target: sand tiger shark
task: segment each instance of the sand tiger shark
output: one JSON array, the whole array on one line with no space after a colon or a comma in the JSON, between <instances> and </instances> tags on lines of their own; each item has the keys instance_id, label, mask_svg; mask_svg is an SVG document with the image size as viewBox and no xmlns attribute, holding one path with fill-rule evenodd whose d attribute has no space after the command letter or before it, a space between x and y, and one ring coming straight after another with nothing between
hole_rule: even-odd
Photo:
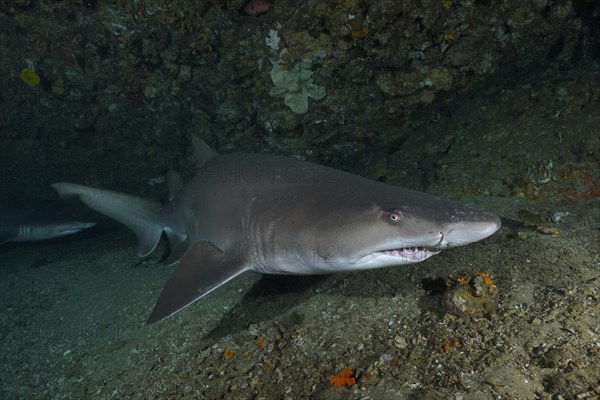
<instances>
[{"instance_id":1,"label":"sand tiger shark","mask_svg":"<svg viewBox=\"0 0 600 400\"><path fill-rule=\"evenodd\" d=\"M166 174L170 200L165 204L127 194L70 183L56 183L52 185L62 197L77 197L89 207L122 223L135 232L139 242L139 256L145 256L154 251L164 231L169 240L171 252L165 264L177 264L165 285L147 322L153 323L179 311L245 271L250 270L268 274L320 274L371 269L420 262L446 249L478 241L495 233L500 228L500 219L493 214L474 207L428 194L381 183L328 167L297 159L271 155L243 153L219 155L199 138L193 138L193 145L200 169L190 182L185 185L180 175L173 171Z\"/></svg>"},{"instance_id":2,"label":"sand tiger shark","mask_svg":"<svg viewBox=\"0 0 600 400\"><path fill-rule=\"evenodd\" d=\"M19 207L12 205L0 204L0 244L8 242L23 242L38 241L56 238L76 233L80 231L94 226L95 222L84 222L65 218L57 216L52 216L40 213L33 209L25 207Z\"/></svg>"}]
</instances>

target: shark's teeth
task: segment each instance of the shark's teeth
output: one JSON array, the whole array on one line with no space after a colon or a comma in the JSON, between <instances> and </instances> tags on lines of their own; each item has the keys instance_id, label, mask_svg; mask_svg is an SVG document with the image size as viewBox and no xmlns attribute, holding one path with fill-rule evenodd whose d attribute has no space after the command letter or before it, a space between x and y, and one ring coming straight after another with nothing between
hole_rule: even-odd
<instances>
[{"instance_id":1,"label":"shark's teeth","mask_svg":"<svg viewBox=\"0 0 600 400\"><path fill-rule=\"evenodd\" d=\"M397 257L409 260L423 260L428 258L442 251L434 248L420 247L405 247L407 248L392 249L383 251L382 253L389 256Z\"/></svg>"}]
</instances>

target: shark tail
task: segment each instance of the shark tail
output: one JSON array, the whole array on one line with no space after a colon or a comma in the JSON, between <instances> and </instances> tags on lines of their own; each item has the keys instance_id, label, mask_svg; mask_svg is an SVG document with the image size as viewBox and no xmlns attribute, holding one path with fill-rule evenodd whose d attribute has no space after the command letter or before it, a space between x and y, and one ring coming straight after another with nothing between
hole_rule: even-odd
<instances>
[{"instance_id":1,"label":"shark tail","mask_svg":"<svg viewBox=\"0 0 600 400\"><path fill-rule=\"evenodd\" d=\"M165 227L161 213L162 206L160 203L127 194L70 183L60 182L51 185L61 197L77 197L84 203L91 208L123 224L135 232L139 242L138 255L143 256L149 255L156 247Z\"/></svg>"}]
</instances>

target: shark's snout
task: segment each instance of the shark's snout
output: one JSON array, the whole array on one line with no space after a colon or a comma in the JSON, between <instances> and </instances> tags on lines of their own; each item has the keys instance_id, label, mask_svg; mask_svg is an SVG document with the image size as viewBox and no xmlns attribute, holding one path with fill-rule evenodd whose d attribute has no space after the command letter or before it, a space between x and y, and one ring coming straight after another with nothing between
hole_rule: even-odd
<instances>
[{"instance_id":1,"label":"shark's snout","mask_svg":"<svg viewBox=\"0 0 600 400\"><path fill-rule=\"evenodd\" d=\"M460 246L479 241L488 237L495 233L501 226L500 218L489 213L486 218L482 218L480 221L460 222L448 224L442 231L442 238L439 245L439 248L447 248Z\"/></svg>"}]
</instances>

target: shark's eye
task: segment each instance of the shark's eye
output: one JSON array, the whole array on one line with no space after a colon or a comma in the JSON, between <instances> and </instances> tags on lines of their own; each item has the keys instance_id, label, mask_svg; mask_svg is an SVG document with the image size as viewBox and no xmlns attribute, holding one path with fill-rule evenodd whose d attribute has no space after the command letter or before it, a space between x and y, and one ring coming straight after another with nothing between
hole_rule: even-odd
<instances>
[{"instance_id":1,"label":"shark's eye","mask_svg":"<svg viewBox=\"0 0 600 400\"><path fill-rule=\"evenodd\" d=\"M389 217L389 221L392 223L397 223L399 222L401 218L401 214L397 211L395 212L390 213Z\"/></svg>"}]
</instances>

